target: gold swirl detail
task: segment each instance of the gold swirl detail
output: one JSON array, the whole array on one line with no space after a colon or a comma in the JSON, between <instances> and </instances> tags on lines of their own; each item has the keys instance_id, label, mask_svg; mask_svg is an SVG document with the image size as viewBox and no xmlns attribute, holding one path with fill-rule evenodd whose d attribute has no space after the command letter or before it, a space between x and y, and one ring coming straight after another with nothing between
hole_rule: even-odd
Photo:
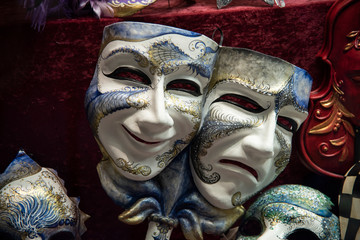
<instances>
[{"instance_id":1,"label":"gold swirl detail","mask_svg":"<svg viewBox=\"0 0 360 240\"><path fill-rule=\"evenodd\" d=\"M151 168L149 166L131 163L121 158L117 158L117 159L113 161L117 167L118 167L124 171L136 175L148 176L151 172Z\"/></svg>"},{"instance_id":2,"label":"gold swirl detail","mask_svg":"<svg viewBox=\"0 0 360 240\"><path fill-rule=\"evenodd\" d=\"M349 121L342 118L344 117L349 118L353 118L354 116L340 101L344 94L334 81L333 86L333 90L328 98L325 99L319 102L323 108L331 110L330 114L324 118L322 122L316 125L309 130L309 134L319 135L326 134L333 132L338 132L338 131L342 124L345 130L344 135L334 139L329 140L330 144L335 147L339 147L343 150L336 152L340 154L338 161L341 162L345 161L347 159L349 152L349 146L346 144L350 134L353 138L355 135L353 127ZM324 151L326 152L328 149L321 145L319 147L320 154ZM321 114L321 110L317 110L317 115ZM322 154L323 156L328 157L333 155L328 155Z\"/></svg>"},{"instance_id":3,"label":"gold swirl detail","mask_svg":"<svg viewBox=\"0 0 360 240\"><path fill-rule=\"evenodd\" d=\"M356 31L351 31L346 37L352 42L347 43L344 48L345 53L347 51L348 51L354 47L357 51L358 50L360 49L360 31L358 30Z\"/></svg>"},{"instance_id":4,"label":"gold swirl detail","mask_svg":"<svg viewBox=\"0 0 360 240\"><path fill-rule=\"evenodd\" d=\"M138 94L130 95L126 100L127 104L136 109L141 110L142 110L148 107L149 105L149 101L146 99L141 97L142 93L140 93Z\"/></svg>"},{"instance_id":5,"label":"gold swirl detail","mask_svg":"<svg viewBox=\"0 0 360 240\"><path fill-rule=\"evenodd\" d=\"M173 95L165 91L165 98L170 101L166 101L166 107L167 109L171 108L179 112L193 116L191 120L194 124L193 129L188 135L188 136L182 139L175 141L171 150L162 154L162 155L156 157L156 161L158 162L158 167L163 168L167 166L171 161L174 158L183 150L185 146L187 146L190 142L195 136L200 126L200 105L198 101L190 101L186 102L182 101Z\"/></svg>"}]
</instances>

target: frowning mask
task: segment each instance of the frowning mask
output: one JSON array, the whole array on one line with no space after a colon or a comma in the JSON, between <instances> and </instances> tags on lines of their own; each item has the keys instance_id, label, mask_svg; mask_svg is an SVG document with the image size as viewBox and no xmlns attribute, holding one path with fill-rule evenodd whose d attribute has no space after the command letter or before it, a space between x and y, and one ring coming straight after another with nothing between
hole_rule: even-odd
<instances>
[{"instance_id":1,"label":"frowning mask","mask_svg":"<svg viewBox=\"0 0 360 240\"><path fill-rule=\"evenodd\" d=\"M285 185L271 189L260 197L251 205L246 214L242 225L236 239L239 240L280 240L293 238L302 236L305 239L336 240L340 239L339 224L338 218L330 212L332 204L328 197L316 190L311 188L299 185ZM259 234L250 234L257 231L259 231ZM256 225L259 229L255 230Z\"/></svg>"},{"instance_id":2,"label":"frowning mask","mask_svg":"<svg viewBox=\"0 0 360 240\"><path fill-rule=\"evenodd\" d=\"M105 157L110 157L114 166L122 176L134 180L147 180L155 176L165 168L180 151L184 149L196 133L200 122L200 107L204 88L208 84L215 60L217 45L214 41L200 34L176 28L154 24L130 22L122 22L105 27L101 51L93 80L87 92L85 104L88 116L92 129Z\"/></svg>"},{"instance_id":3,"label":"frowning mask","mask_svg":"<svg viewBox=\"0 0 360 240\"><path fill-rule=\"evenodd\" d=\"M195 183L202 195L214 206L225 209L240 205L250 197L273 181L283 170L288 163L291 152L291 142L292 136L307 116L307 107L312 81L310 76L303 70L280 59L246 49L230 48L222 47L220 52L206 98L203 113L204 118L201 129L192 147L191 154L192 171Z\"/></svg>"},{"instance_id":4,"label":"frowning mask","mask_svg":"<svg viewBox=\"0 0 360 240\"><path fill-rule=\"evenodd\" d=\"M38 240L73 239L79 240L81 235L87 230L83 222L89 217L78 208L79 200L76 198L69 198L66 194L64 183L53 169L42 168L30 158L23 151L19 151L18 155L9 166L4 173L0 175L0 234L2 239L9 239L23 240L34 239Z\"/></svg>"}]
</instances>

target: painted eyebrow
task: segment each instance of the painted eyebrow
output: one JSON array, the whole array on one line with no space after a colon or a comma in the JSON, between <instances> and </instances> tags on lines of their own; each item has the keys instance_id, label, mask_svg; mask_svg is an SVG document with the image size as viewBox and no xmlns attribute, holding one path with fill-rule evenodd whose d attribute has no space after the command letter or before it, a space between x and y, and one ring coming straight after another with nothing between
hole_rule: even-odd
<instances>
[{"instance_id":1,"label":"painted eyebrow","mask_svg":"<svg viewBox=\"0 0 360 240\"><path fill-rule=\"evenodd\" d=\"M246 85L243 83L238 79L234 77L232 78L228 78L222 79L216 82L212 87L210 91L208 91L207 95L209 94L217 87L221 84L228 84L225 82L229 82L234 83L241 87L251 90L253 92L269 96L273 96L274 94L276 97L276 94L269 92L268 92L264 90L251 88L251 87Z\"/></svg>"},{"instance_id":2,"label":"painted eyebrow","mask_svg":"<svg viewBox=\"0 0 360 240\"><path fill-rule=\"evenodd\" d=\"M121 47L119 48L113 49L106 57L102 57L102 54L101 56L103 60L105 60L112 57L113 56L120 54L125 54L129 53L131 54L135 56L133 57L141 56L139 57L148 59L143 53L138 50L137 50L133 48L125 47Z\"/></svg>"}]
</instances>

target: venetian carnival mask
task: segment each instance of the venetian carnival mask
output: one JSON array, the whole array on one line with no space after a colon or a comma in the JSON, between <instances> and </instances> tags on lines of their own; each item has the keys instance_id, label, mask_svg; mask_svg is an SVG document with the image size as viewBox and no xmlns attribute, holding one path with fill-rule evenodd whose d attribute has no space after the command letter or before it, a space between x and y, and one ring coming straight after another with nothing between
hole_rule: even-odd
<instances>
[{"instance_id":1,"label":"venetian carnival mask","mask_svg":"<svg viewBox=\"0 0 360 240\"><path fill-rule=\"evenodd\" d=\"M196 185L200 192L210 203L219 208L228 209L240 205L249 198L269 184L283 171L289 160L291 152L291 142L293 134L307 117L307 107L312 80L307 72L283 60L246 49L221 47L206 97L203 113L203 123L191 149L192 174Z\"/></svg>"},{"instance_id":2,"label":"venetian carnival mask","mask_svg":"<svg viewBox=\"0 0 360 240\"><path fill-rule=\"evenodd\" d=\"M200 110L203 92L209 81L216 55L217 45L214 41L200 34L176 28L154 24L133 22L121 22L110 25L105 28L99 59L94 76L86 95L85 105L88 117L93 131L105 158L110 158L118 173L131 180L147 180L157 175L172 161L175 156L187 146L197 132L200 122Z\"/></svg>"},{"instance_id":3,"label":"venetian carnival mask","mask_svg":"<svg viewBox=\"0 0 360 240\"><path fill-rule=\"evenodd\" d=\"M338 218L330 212L332 204L328 197L317 190L307 187L299 185L283 185L271 189L261 196L251 205L246 214L242 225L237 235L236 240L270 240L276 240L293 239L297 235L307 239L334 240L340 239L339 224ZM255 226L260 226L259 234L250 234L255 231Z\"/></svg>"},{"instance_id":4,"label":"venetian carnival mask","mask_svg":"<svg viewBox=\"0 0 360 240\"><path fill-rule=\"evenodd\" d=\"M32 239L37 240L58 240L65 239L69 240L74 239L79 240L81 235L87 230L84 223L89 216L83 213L78 207L79 199L75 198L69 198L66 193L63 180L61 180L53 169L46 168L42 168L27 155L23 151L19 151L17 156L0 177L0 239L28 240Z\"/></svg>"}]
</instances>

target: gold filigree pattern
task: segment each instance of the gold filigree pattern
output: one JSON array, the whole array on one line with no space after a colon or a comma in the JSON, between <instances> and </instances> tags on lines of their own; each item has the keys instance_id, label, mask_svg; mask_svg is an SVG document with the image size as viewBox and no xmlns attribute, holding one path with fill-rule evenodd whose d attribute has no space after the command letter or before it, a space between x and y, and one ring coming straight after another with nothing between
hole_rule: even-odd
<instances>
[{"instance_id":1,"label":"gold filigree pattern","mask_svg":"<svg viewBox=\"0 0 360 240\"><path fill-rule=\"evenodd\" d=\"M116 166L124 171L128 172L132 174L137 175L141 174L143 176L147 176L151 173L151 169L149 166L131 163L122 158L118 158L112 161L116 164Z\"/></svg>"},{"instance_id":2,"label":"gold filigree pattern","mask_svg":"<svg viewBox=\"0 0 360 240\"><path fill-rule=\"evenodd\" d=\"M173 158L179 154L183 150L185 146L189 144L196 134L198 129L200 125L200 105L199 101L184 101L171 94L164 90L165 94L165 98L169 101L165 101L166 103L165 107L168 109L171 108L181 113L191 115L192 117L191 121L194 123L193 129L185 139L181 139L174 142L173 147L171 150L161 155L156 157L156 161L158 162L158 167L163 168L167 166Z\"/></svg>"},{"instance_id":3,"label":"gold filigree pattern","mask_svg":"<svg viewBox=\"0 0 360 240\"><path fill-rule=\"evenodd\" d=\"M157 1L155 0L129 0L125 2L123 1L121 2L117 0L111 0L113 1L107 3L109 4L114 11L114 17L124 17L129 16L150 5L155 2Z\"/></svg>"},{"instance_id":4,"label":"gold filigree pattern","mask_svg":"<svg viewBox=\"0 0 360 240\"><path fill-rule=\"evenodd\" d=\"M148 101L147 97L142 97L142 95L145 95L144 92L140 92L142 93L137 93L129 96L126 100L127 104L130 106L139 110L142 110L148 107L149 105L149 99Z\"/></svg>"},{"instance_id":5,"label":"gold filigree pattern","mask_svg":"<svg viewBox=\"0 0 360 240\"><path fill-rule=\"evenodd\" d=\"M353 48L357 50L360 50L360 31L358 30L356 31L351 31L346 37L352 42L347 43L344 48L344 51L348 51Z\"/></svg>"},{"instance_id":6,"label":"gold filigree pattern","mask_svg":"<svg viewBox=\"0 0 360 240\"><path fill-rule=\"evenodd\" d=\"M66 190L63 185L63 182L49 169L43 168L40 172L30 176L15 181L10 183L0 190L0 219L19 231L25 233L30 239L35 238L47 228L52 228L64 224L71 224L73 227L77 222L79 213L76 207L76 202L69 199L66 195Z\"/></svg>"},{"instance_id":7,"label":"gold filigree pattern","mask_svg":"<svg viewBox=\"0 0 360 240\"><path fill-rule=\"evenodd\" d=\"M286 142L286 141L284 137L280 132L281 131L275 131L276 136L280 144L281 148L281 149L280 153L276 156L274 164L276 168L275 171L276 174L280 174L286 167L288 164L290 160L291 152L291 147L290 143Z\"/></svg>"},{"instance_id":8,"label":"gold filigree pattern","mask_svg":"<svg viewBox=\"0 0 360 240\"><path fill-rule=\"evenodd\" d=\"M277 91L271 91L269 85L264 83L258 84L254 81L249 80L251 79L246 79L240 78L237 76L229 74L226 74L228 75L216 81L212 81L209 86L209 90L206 95L208 95L213 91L218 84L222 84L232 82L253 90L254 89L258 92L268 95L272 95L277 93Z\"/></svg>"},{"instance_id":9,"label":"gold filigree pattern","mask_svg":"<svg viewBox=\"0 0 360 240\"><path fill-rule=\"evenodd\" d=\"M331 109L331 113L320 123L316 125L309 130L309 134L316 134L318 135L323 134L327 134L331 132L337 132L342 125L345 129L345 134L335 139L330 139L329 141L332 146L337 147L341 147L341 150L329 156L340 154L338 161L342 162L346 160L349 153L349 147L346 143L348 139L348 135L355 136L353 127L349 121L342 118L344 117L349 118L353 118L355 115L348 111L345 107L340 101L341 98L344 94L338 86L334 82L333 87L334 91L332 91L329 97L321 101L320 102L321 106L327 109ZM329 147L324 143L319 146L320 153L327 152ZM320 115L322 111L317 110L315 115ZM324 156L328 155L322 154Z\"/></svg>"},{"instance_id":10,"label":"gold filigree pattern","mask_svg":"<svg viewBox=\"0 0 360 240\"><path fill-rule=\"evenodd\" d=\"M149 66L150 64L148 59L143 55L137 52L133 52L134 57L135 61L140 65L138 66L145 68Z\"/></svg>"}]
</instances>

